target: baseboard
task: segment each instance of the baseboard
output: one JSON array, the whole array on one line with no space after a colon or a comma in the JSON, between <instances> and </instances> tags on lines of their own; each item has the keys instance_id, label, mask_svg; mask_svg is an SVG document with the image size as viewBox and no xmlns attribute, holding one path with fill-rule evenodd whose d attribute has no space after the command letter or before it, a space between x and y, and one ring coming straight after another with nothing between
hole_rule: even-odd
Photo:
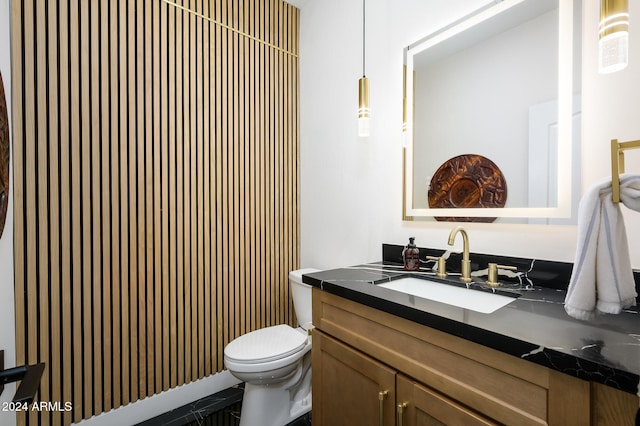
<instances>
[{"instance_id":1,"label":"baseboard","mask_svg":"<svg viewBox=\"0 0 640 426\"><path fill-rule=\"evenodd\" d=\"M134 425L207 396L241 383L226 370L188 384L183 385L129 404L92 417L74 424L85 426L110 426L115 424L124 425Z\"/></svg>"}]
</instances>

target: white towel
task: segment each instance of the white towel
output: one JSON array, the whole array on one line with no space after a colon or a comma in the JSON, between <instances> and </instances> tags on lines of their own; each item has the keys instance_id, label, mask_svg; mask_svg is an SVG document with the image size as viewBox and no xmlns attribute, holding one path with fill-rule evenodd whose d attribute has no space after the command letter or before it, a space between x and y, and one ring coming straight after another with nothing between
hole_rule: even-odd
<instances>
[{"instance_id":1,"label":"white towel","mask_svg":"<svg viewBox=\"0 0 640 426\"><path fill-rule=\"evenodd\" d=\"M578 213L578 233L577 250L569 286L565 301L565 310L572 317L588 320L598 313L618 314L625 308L635 305L637 295L632 270L624 221L619 205L612 200L611 180L607 179L590 188L580 202ZM640 212L640 175L622 175L620 184L621 202L630 209Z\"/></svg>"}]
</instances>

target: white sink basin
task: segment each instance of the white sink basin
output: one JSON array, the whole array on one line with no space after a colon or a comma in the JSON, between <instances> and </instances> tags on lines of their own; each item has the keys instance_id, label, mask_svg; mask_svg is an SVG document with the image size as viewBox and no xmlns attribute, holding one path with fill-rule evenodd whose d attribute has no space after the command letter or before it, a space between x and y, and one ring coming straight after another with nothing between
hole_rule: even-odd
<instances>
[{"instance_id":1,"label":"white sink basin","mask_svg":"<svg viewBox=\"0 0 640 426\"><path fill-rule=\"evenodd\" d=\"M408 277L376 285L399 292L442 303L482 313L491 313L505 306L515 300L516 298L488 292L449 285L423 279Z\"/></svg>"}]
</instances>

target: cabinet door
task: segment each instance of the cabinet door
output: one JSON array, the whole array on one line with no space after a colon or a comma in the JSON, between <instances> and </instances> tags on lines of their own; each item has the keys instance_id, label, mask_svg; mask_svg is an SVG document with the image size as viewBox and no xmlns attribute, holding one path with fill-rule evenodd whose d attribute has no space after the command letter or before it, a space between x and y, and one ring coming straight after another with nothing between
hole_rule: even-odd
<instances>
[{"instance_id":1,"label":"cabinet door","mask_svg":"<svg viewBox=\"0 0 640 426\"><path fill-rule=\"evenodd\" d=\"M395 424L395 371L315 329L313 336L312 356L313 380L312 396L313 400L313 425L341 426L365 425L370 426Z\"/></svg>"},{"instance_id":2,"label":"cabinet door","mask_svg":"<svg viewBox=\"0 0 640 426\"><path fill-rule=\"evenodd\" d=\"M496 424L463 406L428 388L398 373L397 378L397 426L419 426L462 425L466 426L485 425L492 425Z\"/></svg>"}]
</instances>

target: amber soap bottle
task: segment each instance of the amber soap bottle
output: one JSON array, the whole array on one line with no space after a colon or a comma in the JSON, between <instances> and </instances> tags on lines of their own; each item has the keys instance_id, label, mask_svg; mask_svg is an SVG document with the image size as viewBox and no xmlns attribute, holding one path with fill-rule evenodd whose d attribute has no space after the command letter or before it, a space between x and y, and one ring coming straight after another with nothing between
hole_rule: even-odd
<instances>
[{"instance_id":1,"label":"amber soap bottle","mask_svg":"<svg viewBox=\"0 0 640 426\"><path fill-rule=\"evenodd\" d=\"M416 271L420 269L419 260L419 251L414 242L416 237L409 237L409 243L404 249L402 253L404 262L404 269L407 270Z\"/></svg>"}]
</instances>

